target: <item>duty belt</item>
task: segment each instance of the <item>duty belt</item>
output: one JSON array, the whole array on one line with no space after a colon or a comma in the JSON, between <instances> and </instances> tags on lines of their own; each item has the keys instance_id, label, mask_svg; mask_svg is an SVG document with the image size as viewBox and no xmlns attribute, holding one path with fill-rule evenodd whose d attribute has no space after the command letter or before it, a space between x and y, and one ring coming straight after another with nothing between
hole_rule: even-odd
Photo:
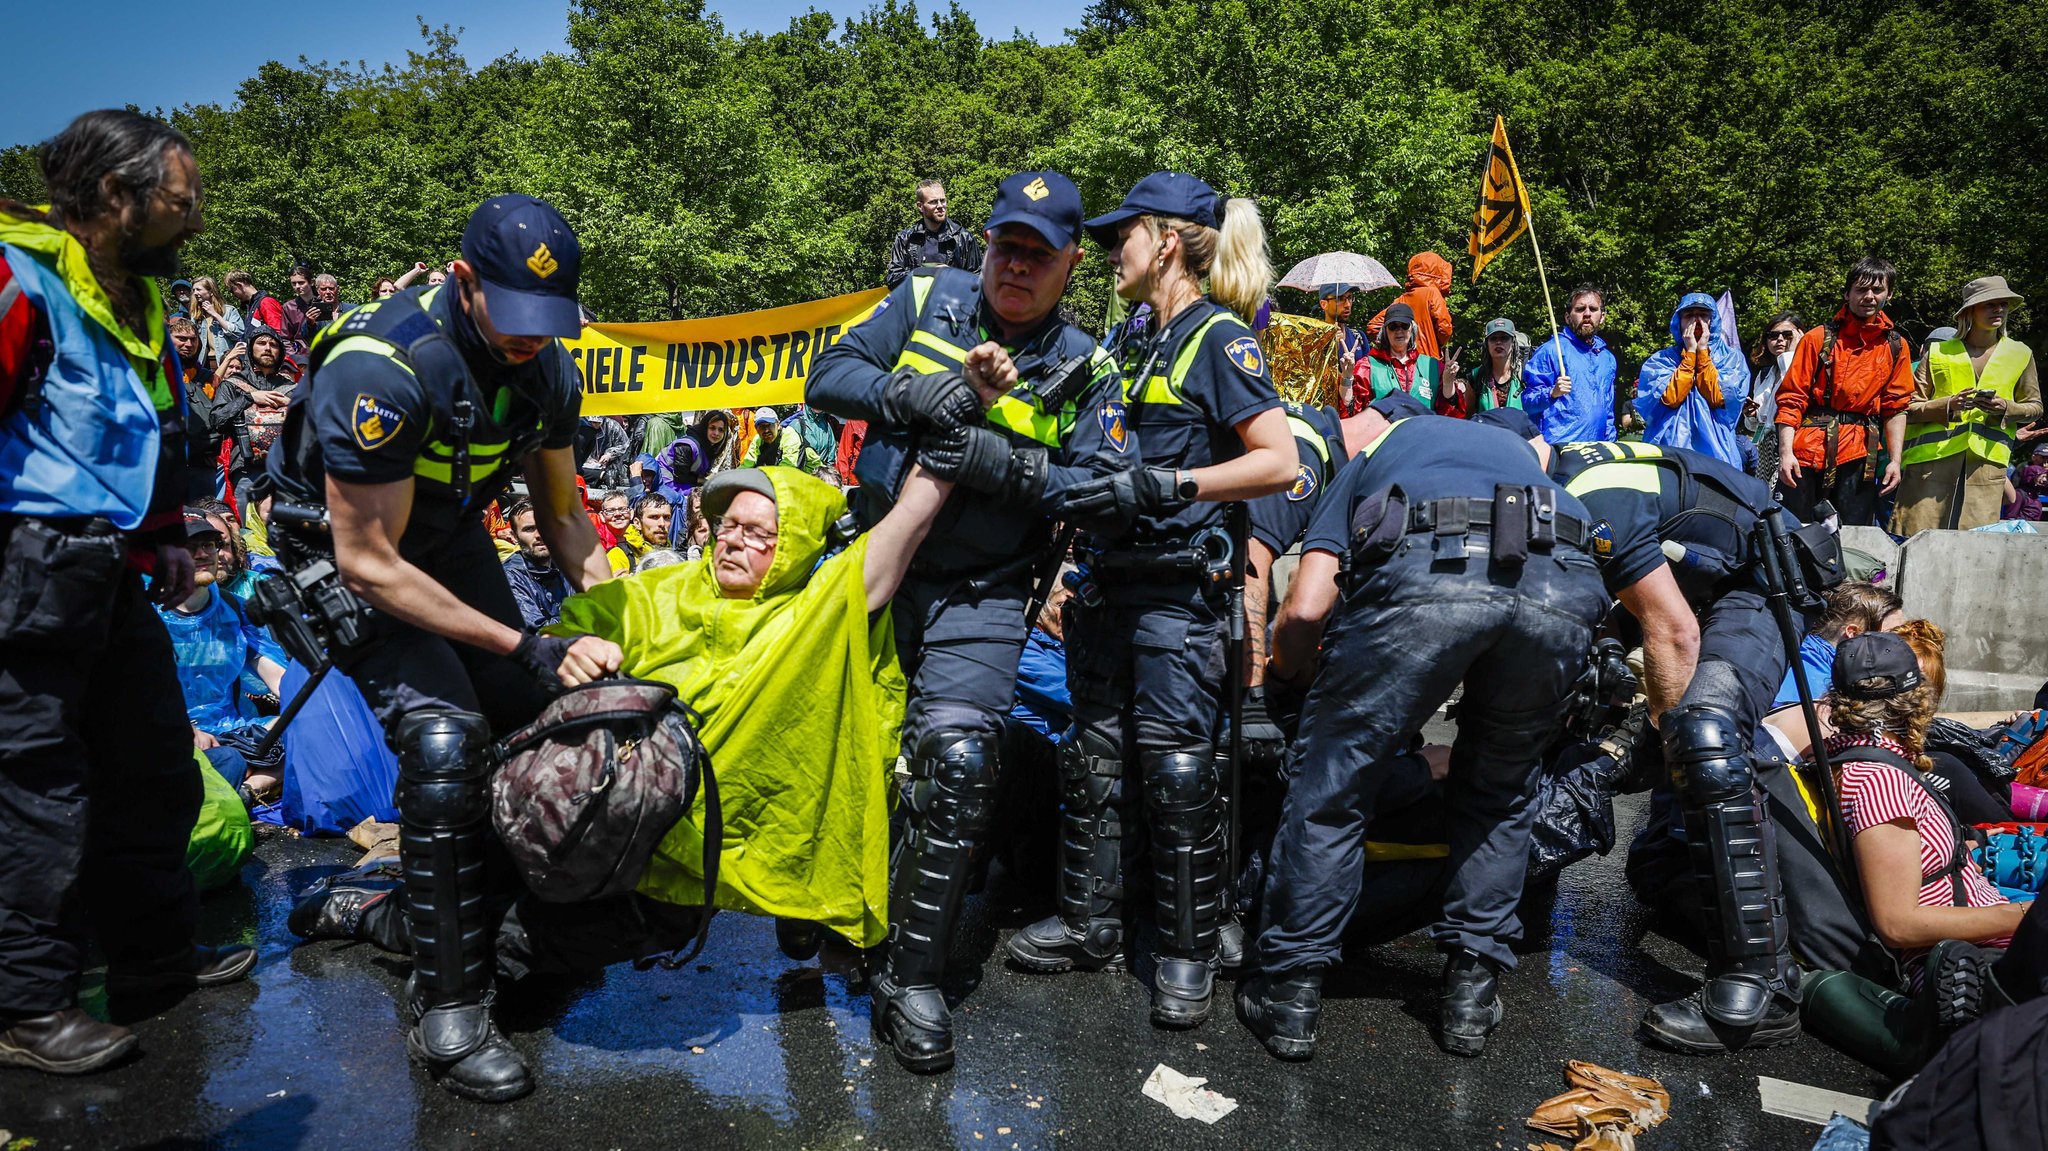
<instances>
[{"instance_id":1,"label":"duty belt","mask_svg":"<svg viewBox=\"0 0 2048 1151\"><path fill-rule=\"evenodd\" d=\"M1212 527L1199 532L1184 544L1147 548L1129 548L1107 551L1086 547L1077 550L1077 556L1094 576L1170 576L1195 582L1207 589L1220 588L1231 579L1236 557L1228 532Z\"/></svg>"},{"instance_id":2,"label":"duty belt","mask_svg":"<svg viewBox=\"0 0 2048 1151\"><path fill-rule=\"evenodd\" d=\"M1409 508L1408 531L1412 533L1430 532L1441 535L1458 535L1475 530L1491 530L1494 509L1488 501L1463 497L1436 500ZM1591 537L1588 525L1577 517L1557 512L1551 518L1555 542L1583 549Z\"/></svg>"}]
</instances>

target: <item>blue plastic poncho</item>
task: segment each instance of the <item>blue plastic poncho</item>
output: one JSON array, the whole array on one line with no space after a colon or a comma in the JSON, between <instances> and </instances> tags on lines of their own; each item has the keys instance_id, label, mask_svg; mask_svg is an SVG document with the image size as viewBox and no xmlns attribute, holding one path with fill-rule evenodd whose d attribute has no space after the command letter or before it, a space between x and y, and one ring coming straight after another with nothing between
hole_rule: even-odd
<instances>
[{"instance_id":1,"label":"blue plastic poncho","mask_svg":"<svg viewBox=\"0 0 2048 1151\"><path fill-rule=\"evenodd\" d=\"M1682 297L1671 316L1670 329L1674 342L1646 359L1637 382L1635 405L1645 422L1645 442L1700 451L1740 469L1746 466L1737 444L1737 426L1750 384L1749 368L1740 350L1726 340L1713 297L1695 291ZM1697 381L1673 406L1666 403L1666 392L1683 363L1680 317L1687 308L1704 308L1709 314L1709 357L1718 380L1719 404L1715 404Z\"/></svg>"}]
</instances>

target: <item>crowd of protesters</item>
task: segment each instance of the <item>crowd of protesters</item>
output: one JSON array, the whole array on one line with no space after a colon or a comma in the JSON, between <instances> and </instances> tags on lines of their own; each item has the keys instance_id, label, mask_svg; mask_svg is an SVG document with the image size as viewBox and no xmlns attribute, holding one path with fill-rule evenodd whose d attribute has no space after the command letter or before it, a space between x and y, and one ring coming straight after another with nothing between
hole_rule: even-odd
<instances>
[{"instance_id":1,"label":"crowd of protesters","mask_svg":"<svg viewBox=\"0 0 2048 1151\"><path fill-rule=\"evenodd\" d=\"M1711 456L1774 485L1777 500L1806 520L1825 502L1848 524L1892 524L1894 531L1982 526L2009 509L2036 520L2048 476L2039 386L2030 352L2004 331L2017 295L1997 276L1961 287L1954 331L1932 333L1917 352L1884 315L1898 272L1870 258L1847 270L1839 311L1810 329L1789 313L1774 318L1751 350L1736 347L1729 318L1711 295L1688 292L1672 307L1669 344L1643 362L1631 387L1604 338L1604 294L1584 285L1566 297L1567 330L1535 345L1506 317L1487 322L1469 371L1456 345L1448 260L1426 252L1409 261L1407 288L1346 345L1353 385L1338 407L1372 441L1418 415L1473 419L1559 446L1639 434L1644 443ZM1809 1026L1832 1037L1869 1027L1899 1056L1888 1070L1926 1059L1959 1017L1895 1028L1891 997L1976 980L1969 1015L2041 996L2048 927L1958 858L1973 835L1956 811L2011 817L2018 799L2010 772L1937 766L1927 752L2038 739L2039 715L1963 737L1934 727L1944 683L1944 630L1929 620L1909 621L1885 590L1853 583L1837 589L1786 682L1822 696L1836 789L1874 939L1895 967L1891 985L1864 974ZM147 610L140 581L124 575L120 602L163 621L159 632L122 617L139 652L169 645L178 679L153 685L181 701L192 748L258 807L274 804L294 768L275 733L289 658L249 609L254 584L276 566L265 537L271 490L261 478L325 328L352 307L335 276L299 265L280 302L243 270L168 285L165 368L180 375L203 465L181 500L126 516L122 531L150 533L156 549ZM785 468L849 489L865 439L863 424L798 405L629 417L583 416L572 452L585 510L615 577L701 560L718 537L743 550L776 528L722 517L749 479L729 475L722 503L713 477L738 469ZM535 505L513 493L488 513L507 583L528 630L558 622L576 586L553 557ZM1057 713L1073 704L1058 687L1071 615L1038 618L1015 693L1022 723L1048 744L1060 740ZM141 979L203 986L245 975L254 955L191 946L190 891L161 876L176 955L128 964ZM943 185L919 185L920 221L896 239L887 275L935 263L967 271L984 258L974 236L948 217ZM183 141L167 134L141 141L176 162L150 183L142 215L173 252L195 223L199 180ZM75 972L41 991L47 1016L7 1002L8 1042L61 1048L40 1029L91 1026L54 1001L75 995ZM65 243L44 233L107 208L81 199L50 218L6 204L9 251ZM423 262L370 286L372 300L447 277ZM1413 774L1424 793L1459 767L1457 757L1422 750ZM25 633L5 639L10 667L49 664L48 645ZM109 266L121 280L167 276L177 265L143 259ZM1260 382L1255 342L1230 342L1229 369ZM1331 322L1349 320L1351 292L1322 294ZM28 516L6 514L10 548L26 547ZM119 321L135 332L153 313L130 306ZM1602 745L1572 751L1621 761L1630 755ZM1126 227L1117 249L1150 225L1100 218ZM0 357L0 383L27 369ZM136 653L99 655L116 672ZM53 917L64 893L38 890ZM34 260L9 274L52 275ZM1029 264L1013 239L1001 259ZM1784 733L1788 757L1811 750ZM1792 947L1807 948L1795 913ZM1415 531L1404 508L1396 535Z\"/></svg>"}]
</instances>

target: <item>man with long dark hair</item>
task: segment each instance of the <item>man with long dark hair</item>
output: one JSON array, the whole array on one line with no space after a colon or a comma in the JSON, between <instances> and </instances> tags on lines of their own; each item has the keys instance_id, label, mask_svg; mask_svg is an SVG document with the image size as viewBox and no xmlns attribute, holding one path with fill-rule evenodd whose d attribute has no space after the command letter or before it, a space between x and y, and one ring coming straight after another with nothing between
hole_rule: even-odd
<instances>
[{"instance_id":1,"label":"man with long dark hair","mask_svg":"<svg viewBox=\"0 0 2048 1151\"><path fill-rule=\"evenodd\" d=\"M178 275L180 245L201 230L199 175L187 141L162 122L123 110L84 114L42 147L39 160L51 204L47 212L0 202L0 653L0 828L9 860L0 870L0 1063L66 1075L94 1071L124 1057L137 1043L129 1029L97 1021L77 1006L87 943L95 938L108 959L107 990L117 1000L238 980L255 964L253 950L194 947L197 901L184 853L199 811L202 791L169 636L150 604L183 602L195 586L181 506L186 484L183 384L166 347L165 307L151 278ZM123 700L120 723L85 724L109 697Z\"/></svg>"}]
</instances>

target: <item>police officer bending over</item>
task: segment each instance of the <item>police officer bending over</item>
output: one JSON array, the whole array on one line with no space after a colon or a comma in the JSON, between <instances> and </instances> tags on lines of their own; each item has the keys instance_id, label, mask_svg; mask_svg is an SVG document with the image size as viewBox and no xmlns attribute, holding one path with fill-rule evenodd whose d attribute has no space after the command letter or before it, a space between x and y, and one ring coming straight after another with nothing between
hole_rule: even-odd
<instances>
[{"instance_id":1,"label":"police officer bending over","mask_svg":"<svg viewBox=\"0 0 2048 1151\"><path fill-rule=\"evenodd\" d=\"M1446 782L1448 869L1444 909L1431 935L1446 957L1438 1044L1453 1054L1477 1055L1502 1017L1495 975L1511 967L1532 811L1530 777L1586 662L1593 630L1609 603L1586 547L1587 512L1543 473L1537 458L1511 432L1422 415L1385 424L1386 397L1365 414L1369 444L1335 479L1307 533L1302 559L1275 630L1268 683L1308 689L1290 754L1294 771L1265 877L1256 958L1262 974L1239 986L1239 1017L1278 1057L1299 1059L1313 1054L1323 971L1339 959L1342 935L1359 899L1366 831L1393 759L1462 680L1465 692Z\"/></svg>"},{"instance_id":2,"label":"police officer bending over","mask_svg":"<svg viewBox=\"0 0 2048 1151\"><path fill-rule=\"evenodd\" d=\"M1765 598L1755 527L1772 502L1765 483L1700 452L1636 443L1595 442L1550 448L1549 473L1587 506L1594 520L1592 548L1608 586L1643 629L1645 692L1680 810L1708 946L1707 983L1694 998L1653 1006L1642 1021L1646 1036L1665 1046L1697 1054L1786 1042L1798 1035L1797 968L1791 963L1773 831L1749 753L1786 668L1785 650ZM1669 797L1661 795L1652 810L1669 812ZM1656 816L1645 836L1662 834Z\"/></svg>"},{"instance_id":3,"label":"police officer bending over","mask_svg":"<svg viewBox=\"0 0 2048 1151\"><path fill-rule=\"evenodd\" d=\"M1149 828L1157 956L1151 1017L1161 1027L1198 1027L1209 1015L1227 902L1223 789L1217 758L1225 668L1225 592L1243 545L1227 529L1225 504L1284 490L1296 479L1296 454L1260 349L1245 321L1263 300L1273 275L1257 210L1249 200L1224 200L1204 182L1186 173L1160 172L1142 179L1115 211L1086 222L1091 236L1108 250L1122 299L1148 302L1156 321L1124 352L1121 381L1100 391L1076 429L1076 446L1101 474L1068 492L1061 515L1089 529L1076 551L1090 575L1088 592L1068 600L1069 677L1076 729L1060 750L1064 799L1060 912L1012 935L1005 946L1019 967L1044 973L1104 969L1123 963L1125 878L1141 801Z\"/></svg>"},{"instance_id":4,"label":"police officer bending over","mask_svg":"<svg viewBox=\"0 0 2048 1151\"><path fill-rule=\"evenodd\" d=\"M311 351L311 384L293 404L282 449L270 455L279 504L325 504L340 578L371 609L360 642L331 654L362 690L399 755L400 850L413 952L409 1053L455 1094L493 1103L516 1098L532 1089L527 1066L491 1021L494 924L487 921L485 881L490 740L534 718L553 684L578 682L618 669L619 649L605 639L541 637L525 632L482 516L522 460L540 532L578 590L610 577L609 565L577 494L572 446L579 416L579 379L561 338L578 333L579 241L552 206L516 193L489 199L470 218L450 280L357 308L321 332ZM273 537L315 552L322 543L273 510ZM373 895L332 908L360 917Z\"/></svg>"},{"instance_id":5,"label":"police officer bending over","mask_svg":"<svg viewBox=\"0 0 2048 1151\"><path fill-rule=\"evenodd\" d=\"M870 421L859 465L858 513L868 526L888 512L915 459L960 486L923 542L893 603L898 650L910 687L902 741L908 835L894 863L888 958L873 986L873 1027L906 1068L943 1071L955 1061L951 1014L939 987L974 855L988 847L998 775L997 732L1014 699L1034 574L1049 548L1048 511L1069 486L1089 473L1065 466L1077 395L1109 361L1086 333L1056 318L1056 307L1080 258L1081 199L1070 179L1050 171L1015 173L1000 184L988 231L989 251L978 275L950 268L920 268L890 294L874 314L817 359L806 401L837 416Z\"/></svg>"}]
</instances>

